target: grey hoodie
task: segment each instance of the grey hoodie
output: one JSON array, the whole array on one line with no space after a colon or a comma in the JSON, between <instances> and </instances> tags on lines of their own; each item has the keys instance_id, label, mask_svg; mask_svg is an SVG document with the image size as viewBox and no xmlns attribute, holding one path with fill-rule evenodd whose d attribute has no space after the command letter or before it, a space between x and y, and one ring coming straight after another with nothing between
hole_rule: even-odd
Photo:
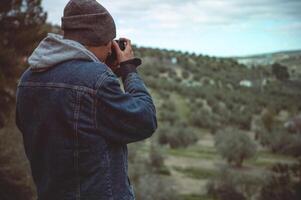
<instances>
[{"instance_id":1,"label":"grey hoodie","mask_svg":"<svg viewBox=\"0 0 301 200\"><path fill-rule=\"evenodd\" d=\"M100 60L91 52L87 49L81 44L77 42L72 40L64 39L61 35L49 33L47 37L41 41L38 47L37 47L29 58L28 61L31 70L37 72L42 72L47 70L59 63L66 61L75 59L79 59L88 60L101 63Z\"/></svg>"}]
</instances>

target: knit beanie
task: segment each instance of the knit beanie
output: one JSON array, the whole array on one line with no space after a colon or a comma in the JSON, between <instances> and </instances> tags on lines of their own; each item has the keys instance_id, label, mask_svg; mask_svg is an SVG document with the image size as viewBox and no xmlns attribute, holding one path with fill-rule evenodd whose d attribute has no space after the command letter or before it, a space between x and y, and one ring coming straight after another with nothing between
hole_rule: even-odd
<instances>
[{"instance_id":1,"label":"knit beanie","mask_svg":"<svg viewBox=\"0 0 301 200\"><path fill-rule=\"evenodd\" d=\"M64 30L64 38L74 40L84 45L91 46L100 46L105 45L116 37L116 27L113 19L109 12L101 5L95 0L70 0L66 6L64 10L64 15L62 18L62 30Z\"/></svg>"}]
</instances>

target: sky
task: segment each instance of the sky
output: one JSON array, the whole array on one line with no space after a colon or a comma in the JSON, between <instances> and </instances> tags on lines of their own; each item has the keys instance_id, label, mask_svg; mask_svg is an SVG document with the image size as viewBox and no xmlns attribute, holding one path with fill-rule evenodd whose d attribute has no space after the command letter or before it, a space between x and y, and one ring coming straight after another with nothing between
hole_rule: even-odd
<instances>
[{"instance_id":1,"label":"sky","mask_svg":"<svg viewBox=\"0 0 301 200\"><path fill-rule=\"evenodd\" d=\"M131 39L133 43L139 46L170 49L214 56L241 56L250 55L288 50L294 50L301 49L301 0L185 0L113 0L98 0L111 14L115 21L117 28L117 37L126 37ZM42 5L44 9L48 14L48 22L59 25L61 24L61 18L63 14L63 9L69 0L43 0Z\"/></svg>"}]
</instances>

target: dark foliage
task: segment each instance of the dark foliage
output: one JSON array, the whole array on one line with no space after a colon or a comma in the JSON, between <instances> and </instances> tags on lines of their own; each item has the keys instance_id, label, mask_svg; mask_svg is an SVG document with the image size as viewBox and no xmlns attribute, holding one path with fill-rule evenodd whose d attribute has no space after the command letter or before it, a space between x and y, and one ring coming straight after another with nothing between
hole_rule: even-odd
<instances>
[{"instance_id":1,"label":"dark foliage","mask_svg":"<svg viewBox=\"0 0 301 200\"><path fill-rule=\"evenodd\" d=\"M273 175L269 180L263 187L261 190L260 195L260 200L265 200L269 199L278 200L300 200L301 198L301 160L299 160L299 163L293 164L292 165L286 164L278 164L272 167L271 171L273 172Z\"/></svg>"},{"instance_id":2,"label":"dark foliage","mask_svg":"<svg viewBox=\"0 0 301 200\"><path fill-rule=\"evenodd\" d=\"M196 143L198 139L193 129L190 128L185 125L181 125L174 126L164 125L159 128L158 133L158 143L164 145L164 144L168 144L171 148L175 148L188 147L188 146Z\"/></svg>"},{"instance_id":3,"label":"dark foliage","mask_svg":"<svg viewBox=\"0 0 301 200\"><path fill-rule=\"evenodd\" d=\"M289 75L287 67L280 64L278 63L276 63L272 65L272 72L276 77L277 79L282 81L285 80L289 79Z\"/></svg>"},{"instance_id":4,"label":"dark foliage","mask_svg":"<svg viewBox=\"0 0 301 200\"><path fill-rule=\"evenodd\" d=\"M39 0L19 0L15 1L11 0L5 0L0 2L0 78L0 129L4 125L7 113L11 110L9 106L14 103L14 90L17 78L22 70L22 68L25 64L26 57L33 49L36 43L44 37L45 35L41 28L46 19L46 13L42 9L40 5L41 1Z\"/></svg>"},{"instance_id":5,"label":"dark foliage","mask_svg":"<svg viewBox=\"0 0 301 200\"><path fill-rule=\"evenodd\" d=\"M233 186L225 184L223 185L222 185L217 188L212 187L208 188L208 194L213 197L220 200L246 200L246 199L243 194L242 194L236 190Z\"/></svg>"}]
</instances>

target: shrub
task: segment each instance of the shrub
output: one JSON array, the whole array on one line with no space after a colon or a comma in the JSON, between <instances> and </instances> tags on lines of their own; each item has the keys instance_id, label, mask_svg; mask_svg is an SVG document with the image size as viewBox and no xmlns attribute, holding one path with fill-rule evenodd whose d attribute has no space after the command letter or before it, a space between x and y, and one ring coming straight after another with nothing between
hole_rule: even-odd
<instances>
[{"instance_id":1,"label":"shrub","mask_svg":"<svg viewBox=\"0 0 301 200\"><path fill-rule=\"evenodd\" d=\"M169 122L170 124L174 124L178 121L179 117L176 112L172 112L168 110L162 110L160 113L159 118L160 116L159 120L162 121Z\"/></svg>"},{"instance_id":2,"label":"shrub","mask_svg":"<svg viewBox=\"0 0 301 200\"><path fill-rule=\"evenodd\" d=\"M130 163L134 163L138 158L139 160L140 153L139 155L139 151L138 153L139 149L141 149L143 144L138 142L134 143L132 143L128 145L128 160Z\"/></svg>"},{"instance_id":3,"label":"shrub","mask_svg":"<svg viewBox=\"0 0 301 200\"><path fill-rule=\"evenodd\" d=\"M170 93L166 91L162 90L159 90L158 93L162 99L169 99L170 97Z\"/></svg>"},{"instance_id":4,"label":"shrub","mask_svg":"<svg viewBox=\"0 0 301 200\"><path fill-rule=\"evenodd\" d=\"M208 182L207 187L207 194L216 199L225 200L231 200L238 199L236 200L254 199L254 197L258 196L260 189L264 183L265 178L261 174L257 175L245 172L242 172L235 170L230 169L226 167L222 167L220 171L215 178Z\"/></svg>"},{"instance_id":5,"label":"shrub","mask_svg":"<svg viewBox=\"0 0 301 200\"><path fill-rule=\"evenodd\" d=\"M276 114L274 110L270 109L267 109L263 110L263 111L261 115L262 120L265 127L268 131L272 131L272 130L274 123L274 118Z\"/></svg>"},{"instance_id":6,"label":"shrub","mask_svg":"<svg viewBox=\"0 0 301 200\"><path fill-rule=\"evenodd\" d=\"M269 133L271 132L269 132L264 128L263 128L256 130L256 132L255 139L259 141L259 142L262 146L266 146L270 145L271 141L272 134Z\"/></svg>"},{"instance_id":7,"label":"shrub","mask_svg":"<svg viewBox=\"0 0 301 200\"><path fill-rule=\"evenodd\" d=\"M285 80L289 79L289 73L287 67L282 65L278 63L276 63L272 65L272 72L276 77L277 79L282 81Z\"/></svg>"},{"instance_id":8,"label":"shrub","mask_svg":"<svg viewBox=\"0 0 301 200\"><path fill-rule=\"evenodd\" d=\"M162 179L157 175L151 174L145 174L140 177L138 182L135 185L135 189L136 199L139 200L177 200L178 198L177 192L175 191L174 187L171 186L174 184L169 181L166 181Z\"/></svg>"},{"instance_id":9,"label":"shrub","mask_svg":"<svg viewBox=\"0 0 301 200\"><path fill-rule=\"evenodd\" d=\"M278 200L300 200L301 198L301 160L298 161L300 162L293 164L290 165L286 164L277 164L273 166L271 170L273 175L269 178L265 185L262 188L260 192L260 196L259 200L265 200L269 199Z\"/></svg>"},{"instance_id":10,"label":"shrub","mask_svg":"<svg viewBox=\"0 0 301 200\"><path fill-rule=\"evenodd\" d=\"M155 159L146 157L141 154L136 154L134 159L131 160L129 164L129 176L133 186L134 186L134 192L137 200L154 200L152 199L161 200L166 200L173 199L177 200L178 193L171 186L174 184L172 180L168 179L169 180L162 179L161 175L155 174L156 170L153 165L149 164L153 162L160 166L162 163L161 158L155 158ZM131 150L137 151L138 145L131 144L129 149L131 154L133 151ZM156 155L155 157L157 157L157 152ZM149 153L152 154L154 153Z\"/></svg>"},{"instance_id":11,"label":"shrub","mask_svg":"<svg viewBox=\"0 0 301 200\"><path fill-rule=\"evenodd\" d=\"M283 151L283 153L296 157L300 156L301 152L301 135L294 135L290 137L292 138L291 139L290 141L285 147L282 151Z\"/></svg>"},{"instance_id":12,"label":"shrub","mask_svg":"<svg viewBox=\"0 0 301 200\"><path fill-rule=\"evenodd\" d=\"M236 111L231 112L230 116L229 114L229 120L228 118L229 123L235 125L233 126L238 126L240 128L244 130L250 130L251 123L252 117L252 113L249 111L243 111L243 112L235 110Z\"/></svg>"},{"instance_id":13,"label":"shrub","mask_svg":"<svg viewBox=\"0 0 301 200\"><path fill-rule=\"evenodd\" d=\"M154 168L159 169L163 167L164 165L164 158L162 154L162 153L159 148L160 148L159 146L152 144L151 147L149 155L150 161L150 163Z\"/></svg>"},{"instance_id":14,"label":"shrub","mask_svg":"<svg viewBox=\"0 0 301 200\"><path fill-rule=\"evenodd\" d=\"M206 187L208 187L208 195L212 196L214 198L221 200L246 200L246 197L235 189L233 186L225 184L222 184L217 186L212 183Z\"/></svg>"},{"instance_id":15,"label":"shrub","mask_svg":"<svg viewBox=\"0 0 301 200\"><path fill-rule=\"evenodd\" d=\"M154 89L155 89L159 90L160 88L160 87L157 82L157 79L153 77L149 76L143 77L144 80L146 85L151 88Z\"/></svg>"},{"instance_id":16,"label":"shrub","mask_svg":"<svg viewBox=\"0 0 301 200\"><path fill-rule=\"evenodd\" d=\"M256 151L256 145L250 138L250 137L243 132L238 129L230 128L226 128L225 130L219 131L215 137L215 145L218 151L224 159L226 159L229 164L234 164L238 167L241 167L244 160L247 159L251 158L255 155Z\"/></svg>"},{"instance_id":17,"label":"shrub","mask_svg":"<svg viewBox=\"0 0 301 200\"><path fill-rule=\"evenodd\" d=\"M257 131L257 138L259 141L261 145L265 146L270 149L273 153L284 153L289 155L296 156L300 155L301 149L301 135L294 135L290 134L287 130L282 127L274 127L270 132L263 128L263 129Z\"/></svg>"},{"instance_id":18,"label":"shrub","mask_svg":"<svg viewBox=\"0 0 301 200\"><path fill-rule=\"evenodd\" d=\"M168 136L169 138L168 134L171 130L171 129L170 125L166 124L167 123L162 123L159 127L157 131L157 134L154 135L158 137L158 139L157 139L159 144L163 145L168 144Z\"/></svg>"},{"instance_id":19,"label":"shrub","mask_svg":"<svg viewBox=\"0 0 301 200\"><path fill-rule=\"evenodd\" d=\"M168 75L171 79L175 79L177 76L177 72L176 74L175 70L171 69L168 70Z\"/></svg>"},{"instance_id":20,"label":"shrub","mask_svg":"<svg viewBox=\"0 0 301 200\"><path fill-rule=\"evenodd\" d=\"M274 129L269 133L268 133L266 137L270 136L269 137L268 140L268 145L266 145L270 148L272 152L276 153L277 152L282 152L292 141L292 137L283 129Z\"/></svg>"},{"instance_id":21,"label":"shrub","mask_svg":"<svg viewBox=\"0 0 301 200\"><path fill-rule=\"evenodd\" d=\"M194 130L188 127L181 125L183 126L170 127L172 126L166 126L161 129L158 134L159 134L158 140L159 144L169 144L170 147L173 148L187 147L197 142L198 138L195 133Z\"/></svg>"},{"instance_id":22,"label":"shrub","mask_svg":"<svg viewBox=\"0 0 301 200\"><path fill-rule=\"evenodd\" d=\"M205 128L212 129L216 127L214 126L217 126L216 118L212 114L207 111L203 109L198 109L200 110L195 110L191 115L189 121L191 125L201 128Z\"/></svg>"},{"instance_id":23,"label":"shrub","mask_svg":"<svg viewBox=\"0 0 301 200\"><path fill-rule=\"evenodd\" d=\"M188 79L189 78L189 74L185 69L182 73L182 75L184 79Z\"/></svg>"},{"instance_id":24,"label":"shrub","mask_svg":"<svg viewBox=\"0 0 301 200\"><path fill-rule=\"evenodd\" d=\"M150 64L146 64L144 65L140 68L138 68L138 70L144 78L145 77L152 77L157 78L159 77L159 73L153 68L155 67Z\"/></svg>"}]
</instances>

